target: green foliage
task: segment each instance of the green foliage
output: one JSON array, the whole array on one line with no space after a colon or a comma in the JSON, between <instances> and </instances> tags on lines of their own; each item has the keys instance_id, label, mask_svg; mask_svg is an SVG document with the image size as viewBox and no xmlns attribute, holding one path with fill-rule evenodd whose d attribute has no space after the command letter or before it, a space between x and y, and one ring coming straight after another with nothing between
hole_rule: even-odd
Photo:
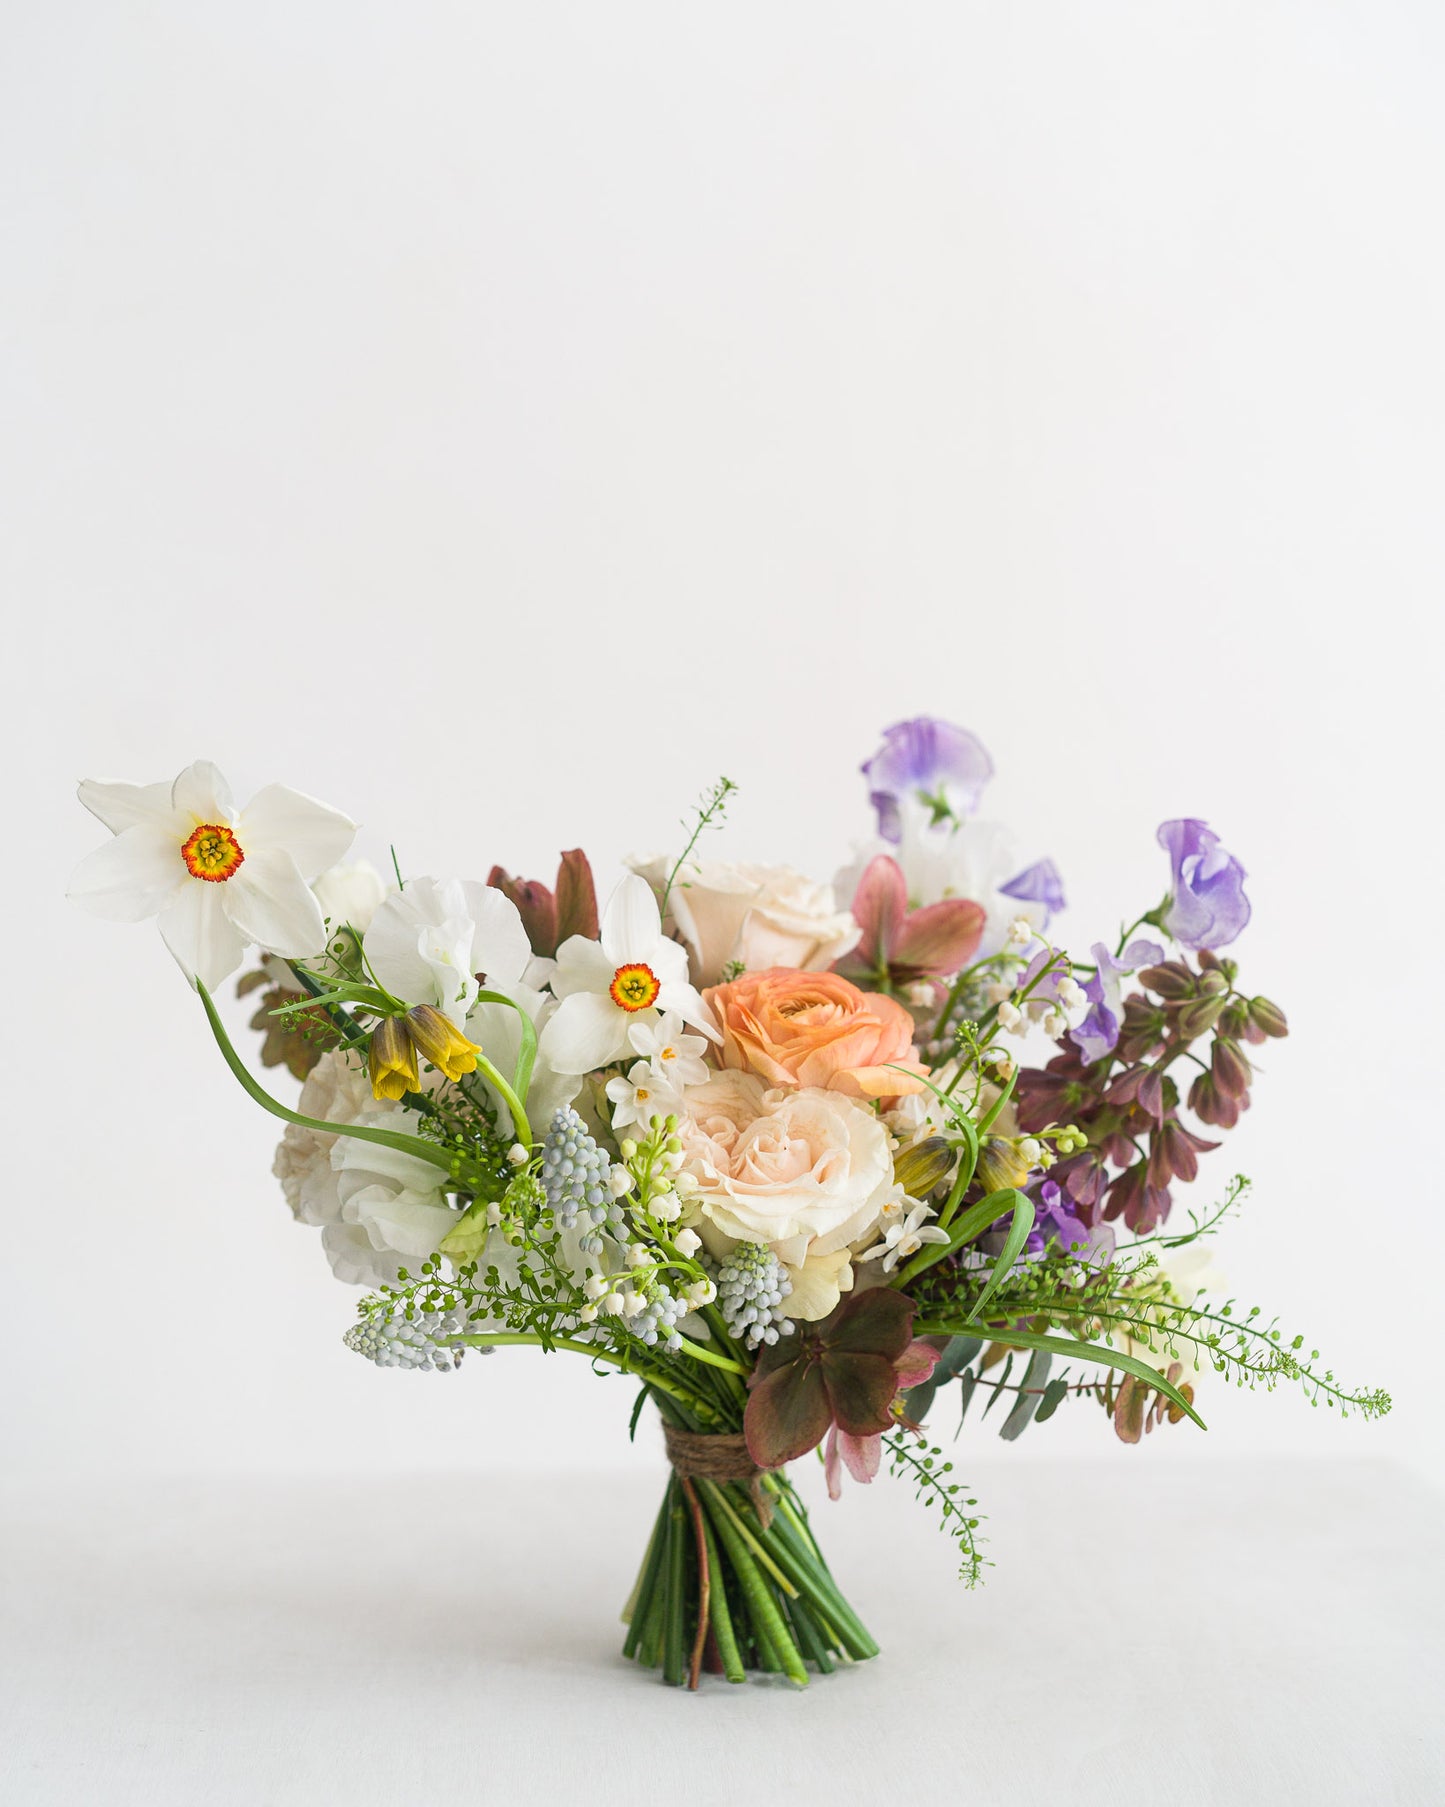
<instances>
[{"instance_id":1,"label":"green foliage","mask_svg":"<svg viewBox=\"0 0 1445 1807\"><path fill-rule=\"evenodd\" d=\"M953 1471L952 1461L944 1459L942 1450L915 1433L901 1429L882 1440L893 1476L912 1482L917 1501L938 1511L940 1527L958 1543L961 1560L959 1576L970 1589L981 1580L983 1567L992 1565L980 1553L978 1531L980 1520L970 1512L978 1500L965 1494L962 1484L948 1479Z\"/></svg>"}]
</instances>

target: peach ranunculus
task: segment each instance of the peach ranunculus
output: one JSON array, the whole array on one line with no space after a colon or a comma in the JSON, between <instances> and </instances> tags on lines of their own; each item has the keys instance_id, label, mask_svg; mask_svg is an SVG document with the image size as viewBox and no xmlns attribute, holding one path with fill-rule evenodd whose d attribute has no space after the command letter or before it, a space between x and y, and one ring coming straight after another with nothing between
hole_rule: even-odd
<instances>
[{"instance_id":1,"label":"peach ranunculus","mask_svg":"<svg viewBox=\"0 0 1445 1807\"><path fill-rule=\"evenodd\" d=\"M704 994L723 1030L722 1065L754 1072L772 1085L825 1088L868 1099L921 1092L924 1069L913 1049L914 1018L891 996L865 992L836 973L774 968L709 988Z\"/></svg>"},{"instance_id":2,"label":"peach ranunculus","mask_svg":"<svg viewBox=\"0 0 1445 1807\"><path fill-rule=\"evenodd\" d=\"M710 1253L719 1258L739 1242L756 1242L772 1250L786 1267L791 1285L788 1315L807 1320L824 1318L853 1283L852 1247L873 1233L885 1208L898 1198L888 1131L869 1105L833 1090L773 1088L752 1073L725 1071L686 1091L678 1125L683 1167L693 1183L685 1195L685 1221L699 1232Z\"/></svg>"}]
</instances>

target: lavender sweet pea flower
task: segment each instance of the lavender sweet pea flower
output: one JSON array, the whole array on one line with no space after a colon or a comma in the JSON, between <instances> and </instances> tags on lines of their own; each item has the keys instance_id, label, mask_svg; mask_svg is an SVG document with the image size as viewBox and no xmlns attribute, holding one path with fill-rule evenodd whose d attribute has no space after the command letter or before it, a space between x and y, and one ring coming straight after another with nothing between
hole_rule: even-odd
<instances>
[{"instance_id":1,"label":"lavender sweet pea flower","mask_svg":"<svg viewBox=\"0 0 1445 1807\"><path fill-rule=\"evenodd\" d=\"M1063 1252L1076 1254L1081 1261L1104 1266L1113 1257L1116 1245L1115 1233L1111 1225L1105 1224L1090 1227L1076 1214L1062 1188L1052 1180L1045 1180L1040 1188L1034 1227L1026 1245L1031 1252L1042 1253L1051 1241L1056 1241Z\"/></svg>"},{"instance_id":2,"label":"lavender sweet pea flower","mask_svg":"<svg viewBox=\"0 0 1445 1807\"><path fill-rule=\"evenodd\" d=\"M1052 859L1043 859L1032 864L1006 883L998 887L1000 894L1020 901L1041 903L1045 911L1045 928L1054 915L1065 908L1065 897L1061 876Z\"/></svg>"},{"instance_id":3,"label":"lavender sweet pea flower","mask_svg":"<svg viewBox=\"0 0 1445 1807\"><path fill-rule=\"evenodd\" d=\"M994 770L989 754L975 736L964 729L928 716L894 724L884 731L883 746L860 768L869 782L870 800L877 811L879 835L896 845L902 839L901 804L920 797L954 815L972 812Z\"/></svg>"},{"instance_id":4,"label":"lavender sweet pea flower","mask_svg":"<svg viewBox=\"0 0 1445 1807\"><path fill-rule=\"evenodd\" d=\"M1250 921L1251 907L1243 891L1244 867L1221 847L1217 836L1200 819L1184 818L1164 822L1157 831L1158 842L1169 853L1173 871L1172 894L1162 925L1181 945L1192 949L1221 947L1233 941Z\"/></svg>"},{"instance_id":5,"label":"lavender sweet pea flower","mask_svg":"<svg viewBox=\"0 0 1445 1807\"><path fill-rule=\"evenodd\" d=\"M1115 957L1103 943L1095 943L1092 951L1097 970L1081 986L1092 1006L1085 1017L1071 1033L1071 1038L1086 1062L1091 1064L1112 1052L1118 1041L1122 1012L1122 978L1141 968L1161 962L1165 956L1164 949L1153 941L1138 939L1128 944L1121 956Z\"/></svg>"}]
</instances>

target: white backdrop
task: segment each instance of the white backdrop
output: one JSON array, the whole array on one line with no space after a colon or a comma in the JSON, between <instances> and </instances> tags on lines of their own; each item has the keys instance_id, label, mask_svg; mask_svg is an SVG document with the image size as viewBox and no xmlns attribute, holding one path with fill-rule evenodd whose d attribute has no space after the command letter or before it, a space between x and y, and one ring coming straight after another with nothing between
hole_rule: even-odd
<instances>
[{"instance_id":1,"label":"white backdrop","mask_svg":"<svg viewBox=\"0 0 1445 1807\"><path fill-rule=\"evenodd\" d=\"M628 848L668 845L696 793L722 770L742 785L720 853L787 860L825 876L867 824L857 767L886 721L927 710L973 726L1000 768L988 805L1064 871L1072 905L1061 927L1080 949L1160 894L1159 819L1202 813L1249 866L1256 920L1239 947L1248 981L1288 1007L1295 1034L1268 1052L1253 1114L1207 1166L1200 1203L1240 1167L1257 1191L1218 1254L1240 1296L1278 1310L1350 1378L1392 1386L1398 1410L1384 1426L1340 1425L1297 1399L1204 1392L1209 1442L1186 1425L1126 1451L1086 1406L1028 1434L1011 1460L1085 1450L1126 1463L1266 1451L1393 1456L1439 1475L1439 722L1442 430L1442 17L1426 4L859 5L79 4L9 5L0 85L6 794L5 1454L20 1470L364 1470L636 1463L622 1436L632 1391L558 1359L499 1356L450 1378L379 1374L340 1346L353 1305L268 1175L274 1128L234 1087L153 928L104 925L63 902L69 868L103 833L71 799L80 775L154 780L211 756L246 789L279 777L356 814L373 856L394 839L408 870L551 873L558 847L582 844L605 873Z\"/></svg>"}]
</instances>

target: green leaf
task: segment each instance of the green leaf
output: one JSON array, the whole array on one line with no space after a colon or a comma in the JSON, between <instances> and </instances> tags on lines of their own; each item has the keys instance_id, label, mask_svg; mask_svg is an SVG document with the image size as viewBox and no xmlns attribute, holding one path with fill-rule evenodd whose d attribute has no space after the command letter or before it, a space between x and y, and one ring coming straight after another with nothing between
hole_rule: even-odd
<instances>
[{"instance_id":1,"label":"green leaf","mask_svg":"<svg viewBox=\"0 0 1445 1807\"><path fill-rule=\"evenodd\" d=\"M1009 1352L1002 1373L997 1380L989 1380L986 1376L982 1378L982 1384L992 1389L989 1400L983 1411L985 1419L1001 1396L1001 1390L1008 1380L1014 1363L1014 1354Z\"/></svg>"},{"instance_id":2,"label":"green leaf","mask_svg":"<svg viewBox=\"0 0 1445 1807\"><path fill-rule=\"evenodd\" d=\"M1011 1347L1046 1351L1066 1359L1088 1361L1132 1374L1160 1392L1203 1429L1207 1428L1192 1404L1164 1375L1144 1361L1108 1346L1066 1337L1042 1334L1010 1327L997 1330L997 1339Z\"/></svg>"},{"instance_id":3,"label":"green leaf","mask_svg":"<svg viewBox=\"0 0 1445 1807\"><path fill-rule=\"evenodd\" d=\"M521 1043L511 1086L524 1106L537 1053L537 1032L531 1018L525 1009L513 999L499 992L480 990L477 995L477 1002L505 1004L517 1012L521 1028Z\"/></svg>"},{"instance_id":4,"label":"green leaf","mask_svg":"<svg viewBox=\"0 0 1445 1807\"><path fill-rule=\"evenodd\" d=\"M649 1396L649 1389L645 1386L640 1389L629 1419L628 1431L629 1441L634 1443L636 1430L643 1409Z\"/></svg>"},{"instance_id":5,"label":"green leaf","mask_svg":"<svg viewBox=\"0 0 1445 1807\"><path fill-rule=\"evenodd\" d=\"M983 1348L983 1338L972 1335L958 1335L950 1338L934 1369L934 1377L939 1380L957 1377Z\"/></svg>"},{"instance_id":6,"label":"green leaf","mask_svg":"<svg viewBox=\"0 0 1445 1807\"><path fill-rule=\"evenodd\" d=\"M980 1203L987 1206L993 1199L1011 1197L1013 1216L1004 1246L991 1271L989 1279L967 1317L969 1322L976 1321L984 1307L1003 1283L1023 1247L1034 1224L1035 1212L1032 1201L1019 1190L1011 1188L992 1195Z\"/></svg>"},{"instance_id":7,"label":"green leaf","mask_svg":"<svg viewBox=\"0 0 1445 1807\"><path fill-rule=\"evenodd\" d=\"M286 1122L319 1132L377 1143L424 1160L448 1173L452 1170L453 1155L437 1145L407 1134L368 1127L327 1122L307 1117L289 1109L270 1096L251 1075L232 1045L206 988L197 980L196 988L207 1014L214 1036L229 1067L246 1092L268 1112Z\"/></svg>"},{"instance_id":8,"label":"green leaf","mask_svg":"<svg viewBox=\"0 0 1445 1807\"><path fill-rule=\"evenodd\" d=\"M1050 1381L1045 1389L1035 1416L1035 1423L1043 1423L1053 1415L1069 1392L1069 1383L1066 1378L1060 1377Z\"/></svg>"},{"instance_id":9,"label":"green leaf","mask_svg":"<svg viewBox=\"0 0 1445 1807\"><path fill-rule=\"evenodd\" d=\"M1034 1418L1042 1402L1042 1395L1053 1357L1046 1352L1035 1352L1028 1365L1021 1385L1022 1389L1012 1410L1000 1429L999 1436L1005 1440L1016 1440Z\"/></svg>"},{"instance_id":10,"label":"green leaf","mask_svg":"<svg viewBox=\"0 0 1445 1807\"><path fill-rule=\"evenodd\" d=\"M978 1384L979 1378L976 1372L968 1371L960 1376L960 1427L961 1427Z\"/></svg>"}]
</instances>

